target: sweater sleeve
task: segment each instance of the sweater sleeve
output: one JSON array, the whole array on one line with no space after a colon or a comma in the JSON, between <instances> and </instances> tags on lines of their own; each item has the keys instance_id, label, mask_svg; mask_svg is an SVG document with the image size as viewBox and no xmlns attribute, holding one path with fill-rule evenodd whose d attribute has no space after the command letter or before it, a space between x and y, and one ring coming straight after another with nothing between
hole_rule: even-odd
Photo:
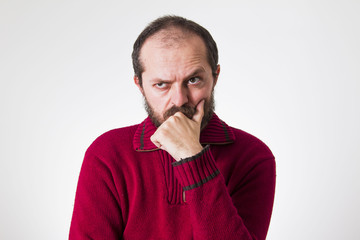
<instances>
[{"instance_id":1,"label":"sweater sleeve","mask_svg":"<svg viewBox=\"0 0 360 240\"><path fill-rule=\"evenodd\" d=\"M185 201L189 205L192 224L194 231L194 239L239 239L243 240L254 239L265 239L269 224L273 205L275 181L275 163L274 159L266 159L260 162L255 166L244 176L236 176L236 171L232 175L239 181L239 185L234 192L229 193L223 176L217 167L208 145L204 150L195 156L173 163L175 174L180 183L185 191Z\"/></svg>"},{"instance_id":2,"label":"sweater sleeve","mask_svg":"<svg viewBox=\"0 0 360 240\"><path fill-rule=\"evenodd\" d=\"M74 209L70 228L69 237L70 240L85 239L120 239L123 227L120 208L118 204L118 196L112 176L111 169L106 162L92 154L88 151L85 155L79 178L75 199Z\"/></svg>"}]
</instances>

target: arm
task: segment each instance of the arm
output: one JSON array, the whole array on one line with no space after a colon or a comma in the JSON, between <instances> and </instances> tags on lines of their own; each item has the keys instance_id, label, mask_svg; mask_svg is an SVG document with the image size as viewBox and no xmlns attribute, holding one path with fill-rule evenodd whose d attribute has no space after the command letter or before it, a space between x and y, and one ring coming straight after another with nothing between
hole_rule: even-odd
<instances>
[{"instance_id":1,"label":"arm","mask_svg":"<svg viewBox=\"0 0 360 240\"><path fill-rule=\"evenodd\" d=\"M274 159L267 159L260 162L246 175L245 179L241 179L242 184L237 187L236 191L229 193L222 175L216 165L209 147L206 147L199 155L173 163L176 176L183 187L185 191L186 202L189 206L194 232L194 239L265 239L268 228L271 215L273 202L275 181L275 164ZM235 172L233 177L238 177Z\"/></svg>"},{"instance_id":2,"label":"arm","mask_svg":"<svg viewBox=\"0 0 360 240\"><path fill-rule=\"evenodd\" d=\"M119 200L112 176L110 168L104 161L92 154L88 150L85 156L80 174L76 193L74 209L72 219L69 236L69 240L84 239L120 239L123 227L120 208L118 204Z\"/></svg>"},{"instance_id":3,"label":"arm","mask_svg":"<svg viewBox=\"0 0 360 240\"><path fill-rule=\"evenodd\" d=\"M176 176L185 191L186 201L189 205L195 239L265 239L271 215L274 195L275 177L275 164L273 156L266 154L266 158L261 160L262 154L256 151L251 162L257 164L239 176L238 171L234 170L231 176L236 186L230 194L228 190L223 176L216 165L209 147L203 149L199 142L200 126L203 115L203 101L197 105L197 111L191 120L179 112L165 121L157 130L151 138L154 144L167 152L177 161L173 164ZM242 171L245 169L236 169Z\"/></svg>"}]
</instances>

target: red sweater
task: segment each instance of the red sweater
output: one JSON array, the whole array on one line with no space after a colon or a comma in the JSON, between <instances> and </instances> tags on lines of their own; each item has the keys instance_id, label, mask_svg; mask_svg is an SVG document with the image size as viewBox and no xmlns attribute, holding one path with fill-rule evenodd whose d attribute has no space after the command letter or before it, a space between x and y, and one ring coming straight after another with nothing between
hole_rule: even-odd
<instances>
[{"instance_id":1,"label":"red sweater","mask_svg":"<svg viewBox=\"0 0 360 240\"><path fill-rule=\"evenodd\" d=\"M70 230L69 239L220 239L265 239L272 211L275 185L275 164L274 157L266 145L256 138L240 130L229 127L215 115L201 133L200 141L205 147L203 151L195 156L176 162L167 152L160 150L149 140L156 129L149 118L139 125L109 131L95 140L86 153L79 178Z\"/></svg>"}]
</instances>

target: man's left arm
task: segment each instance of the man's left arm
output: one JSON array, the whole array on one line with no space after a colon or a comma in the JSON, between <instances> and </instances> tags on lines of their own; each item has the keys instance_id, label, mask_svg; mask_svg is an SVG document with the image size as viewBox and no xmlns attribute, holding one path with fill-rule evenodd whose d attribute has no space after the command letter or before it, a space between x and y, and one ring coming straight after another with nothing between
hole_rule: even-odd
<instances>
[{"instance_id":1,"label":"man's left arm","mask_svg":"<svg viewBox=\"0 0 360 240\"><path fill-rule=\"evenodd\" d=\"M185 191L185 200L189 207L194 231L194 239L265 239L269 224L273 205L275 181L275 162L273 158L264 159L260 161L244 176L237 175L235 168L232 177L240 183L233 192L229 193L223 176L217 167L210 148L208 145L202 152L195 156L173 163L176 176Z\"/></svg>"},{"instance_id":2,"label":"man's left arm","mask_svg":"<svg viewBox=\"0 0 360 240\"><path fill-rule=\"evenodd\" d=\"M152 142L160 148L166 151L177 161L173 163L176 176L185 191L186 203L189 205L195 239L265 239L271 215L274 195L275 177L275 165L274 158L260 159L258 164L241 180L245 185L239 186L236 191L230 194L227 189L224 178L217 167L209 147L203 148L199 142L201 121L203 116L203 112L204 100L197 105L197 110L192 119L188 119L183 113L177 113L164 122L158 129L151 138Z\"/></svg>"}]
</instances>

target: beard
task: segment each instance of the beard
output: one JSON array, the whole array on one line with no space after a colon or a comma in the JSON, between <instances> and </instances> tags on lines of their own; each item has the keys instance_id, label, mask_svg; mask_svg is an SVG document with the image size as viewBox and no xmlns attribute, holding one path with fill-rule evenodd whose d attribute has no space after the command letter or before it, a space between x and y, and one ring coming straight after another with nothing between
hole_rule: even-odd
<instances>
[{"instance_id":1,"label":"beard","mask_svg":"<svg viewBox=\"0 0 360 240\"><path fill-rule=\"evenodd\" d=\"M187 118L192 119L194 115L196 112L196 106L192 107L187 104L185 104L179 107L177 106L172 106L170 109L166 110L161 118L158 113L156 113L149 103L146 98L146 96L144 96L144 103L145 109L154 125L158 128L159 126L171 116L173 116L175 113L180 112L184 114ZM201 126L201 130L205 127L212 117L214 113L215 107L214 95L214 91L212 91L211 95L209 100L206 99L204 105L204 115L202 119Z\"/></svg>"}]
</instances>

